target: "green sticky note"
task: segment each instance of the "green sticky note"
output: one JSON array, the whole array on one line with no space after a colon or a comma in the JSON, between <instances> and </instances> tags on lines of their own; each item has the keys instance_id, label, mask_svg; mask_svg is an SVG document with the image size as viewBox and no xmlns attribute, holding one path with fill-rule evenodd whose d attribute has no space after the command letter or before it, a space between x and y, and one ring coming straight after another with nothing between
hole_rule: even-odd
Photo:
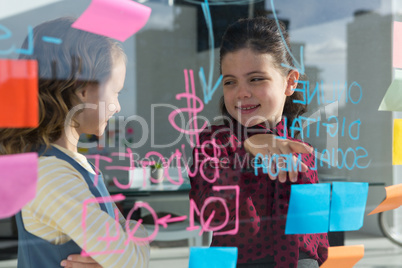
<instances>
[{"instance_id":1,"label":"green sticky note","mask_svg":"<svg viewBox=\"0 0 402 268\"><path fill-rule=\"evenodd\" d=\"M382 101L378 110L381 111L402 111L402 70L395 69L395 77L388 89Z\"/></svg>"}]
</instances>

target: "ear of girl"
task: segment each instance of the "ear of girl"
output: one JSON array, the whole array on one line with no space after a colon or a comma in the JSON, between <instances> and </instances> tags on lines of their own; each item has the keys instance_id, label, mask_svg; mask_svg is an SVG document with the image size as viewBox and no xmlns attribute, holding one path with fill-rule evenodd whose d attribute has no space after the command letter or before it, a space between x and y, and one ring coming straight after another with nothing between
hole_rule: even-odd
<instances>
[{"instance_id":1,"label":"ear of girl","mask_svg":"<svg viewBox=\"0 0 402 268\"><path fill-rule=\"evenodd\" d=\"M285 91L285 95L287 96L291 96L296 88L298 84L299 75L300 75L298 71L295 70L291 70L288 75L287 78L287 86Z\"/></svg>"}]
</instances>

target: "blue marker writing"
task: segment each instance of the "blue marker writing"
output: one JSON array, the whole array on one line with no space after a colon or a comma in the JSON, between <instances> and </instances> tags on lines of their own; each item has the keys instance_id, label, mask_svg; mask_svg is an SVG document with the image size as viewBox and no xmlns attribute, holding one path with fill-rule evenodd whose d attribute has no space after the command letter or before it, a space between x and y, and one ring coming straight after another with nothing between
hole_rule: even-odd
<instances>
[{"instance_id":1,"label":"blue marker writing","mask_svg":"<svg viewBox=\"0 0 402 268\"><path fill-rule=\"evenodd\" d=\"M291 52L285 40L282 32L280 29L279 21L278 20L274 5L274 1L272 0L271 0L271 4L272 10L276 23L277 23L280 34L287 50L291 56L293 60L293 62L296 67L290 66L282 63L281 65L286 68L289 68L293 70L297 70L300 74L304 75L305 71L305 69L303 61L304 54L303 51L303 46L300 46L300 63L297 61Z\"/></svg>"},{"instance_id":2,"label":"blue marker writing","mask_svg":"<svg viewBox=\"0 0 402 268\"><path fill-rule=\"evenodd\" d=\"M43 36L42 39L45 42L56 44L60 45L62 43L62 39L51 37L47 36Z\"/></svg>"},{"instance_id":3,"label":"blue marker writing","mask_svg":"<svg viewBox=\"0 0 402 268\"><path fill-rule=\"evenodd\" d=\"M4 34L0 34L0 40L3 40L11 38L12 34L12 32L6 27L0 24L0 31L4 32L2 33ZM6 55L11 54L14 50L15 49L14 46L7 50L0 50L0 55Z\"/></svg>"},{"instance_id":4,"label":"blue marker writing","mask_svg":"<svg viewBox=\"0 0 402 268\"><path fill-rule=\"evenodd\" d=\"M214 37L212 25L212 21L209 7L208 0L201 4L201 6L203 11L207 26L209 34L209 44L210 58L209 79L207 84L203 68L201 67L199 72L199 76L203 88L204 98L204 103L207 104L211 100L213 95L217 89L222 80L222 74L218 79L213 87L212 86L213 82L212 82L214 70Z\"/></svg>"},{"instance_id":5,"label":"blue marker writing","mask_svg":"<svg viewBox=\"0 0 402 268\"><path fill-rule=\"evenodd\" d=\"M19 48L21 49L16 49L14 45L10 48L7 50L0 50L0 55L8 55L14 53L20 54L31 55L33 54L34 47L33 34L33 28L32 26L28 26L27 48L25 49ZM3 31L4 33L0 35L0 40L3 40L8 39L12 37L12 33L8 28L3 25L0 24L0 31Z\"/></svg>"},{"instance_id":6,"label":"blue marker writing","mask_svg":"<svg viewBox=\"0 0 402 268\"><path fill-rule=\"evenodd\" d=\"M33 26L28 26L28 38L27 36L28 43L28 47L25 49L15 49L15 53L20 54L28 55L32 55L34 50Z\"/></svg>"}]
</instances>

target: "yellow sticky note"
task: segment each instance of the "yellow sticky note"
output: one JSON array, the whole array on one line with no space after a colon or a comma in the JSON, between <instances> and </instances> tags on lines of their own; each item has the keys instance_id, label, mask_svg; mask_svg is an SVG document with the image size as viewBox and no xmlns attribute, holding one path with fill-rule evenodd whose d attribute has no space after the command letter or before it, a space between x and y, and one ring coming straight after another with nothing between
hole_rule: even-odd
<instances>
[{"instance_id":1,"label":"yellow sticky note","mask_svg":"<svg viewBox=\"0 0 402 268\"><path fill-rule=\"evenodd\" d=\"M392 159L392 164L395 165L402 165L402 119L394 119L393 130L393 140Z\"/></svg>"}]
</instances>

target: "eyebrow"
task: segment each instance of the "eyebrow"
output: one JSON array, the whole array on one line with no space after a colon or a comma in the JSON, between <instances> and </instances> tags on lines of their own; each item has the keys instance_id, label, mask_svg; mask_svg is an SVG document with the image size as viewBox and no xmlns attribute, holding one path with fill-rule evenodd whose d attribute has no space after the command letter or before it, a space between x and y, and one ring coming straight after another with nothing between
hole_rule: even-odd
<instances>
[{"instance_id":1,"label":"eyebrow","mask_svg":"<svg viewBox=\"0 0 402 268\"><path fill-rule=\"evenodd\" d=\"M265 72L257 71L252 71L250 72L245 74L244 76L248 76L254 74L266 74ZM235 77L234 75L228 74L226 75L224 75L223 78L230 77Z\"/></svg>"},{"instance_id":2,"label":"eyebrow","mask_svg":"<svg viewBox=\"0 0 402 268\"><path fill-rule=\"evenodd\" d=\"M232 75L228 74L229 75L225 75L221 78L225 78L229 77L233 78L236 76Z\"/></svg>"},{"instance_id":3,"label":"eyebrow","mask_svg":"<svg viewBox=\"0 0 402 268\"><path fill-rule=\"evenodd\" d=\"M266 72L258 71L253 71L248 73L244 76L254 75L252 74L266 75L267 73Z\"/></svg>"}]
</instances>

